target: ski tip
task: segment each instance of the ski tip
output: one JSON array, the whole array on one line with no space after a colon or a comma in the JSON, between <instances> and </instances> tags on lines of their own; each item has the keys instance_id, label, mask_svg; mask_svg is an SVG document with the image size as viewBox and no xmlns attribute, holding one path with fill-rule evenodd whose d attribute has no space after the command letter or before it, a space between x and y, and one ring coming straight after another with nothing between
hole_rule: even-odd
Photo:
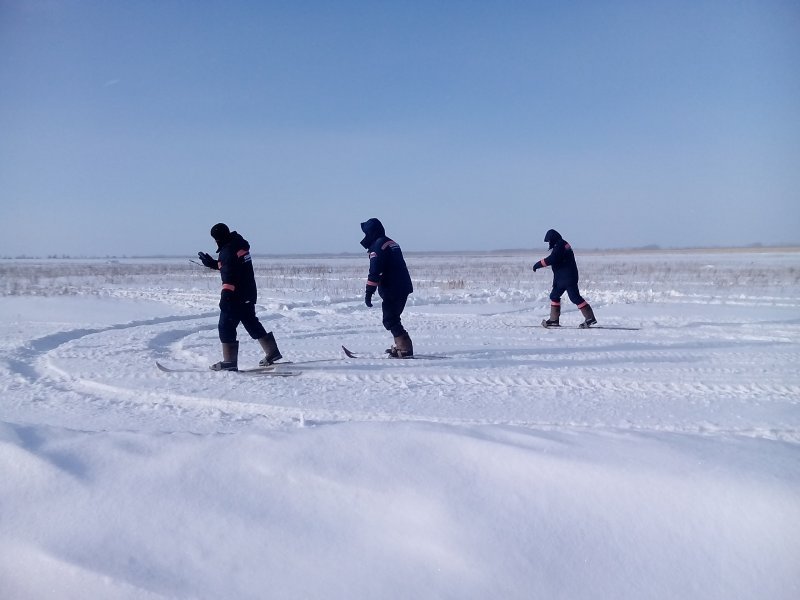
<instances>
[{"instance_id":1,"label":"ski tip","mask_svg":"<svg viewBox=\"0 0 800 600\"><path fill-rule=\"evenodd\" d=\"M348 358L356 358L356 355L343 345L341 347L343 351Z\"/></svg>"},{"instance_id":2,"label":"ski tip","mask_svg":"<svg viewBox=\"0 0 800 600\"><path fill-rule=\"evenodd\" d=\"M160 361L155 361L155 364L157 368L161 371L165 372L169 372L170 370L159 362Z\"/></svg>"}]
</instances>

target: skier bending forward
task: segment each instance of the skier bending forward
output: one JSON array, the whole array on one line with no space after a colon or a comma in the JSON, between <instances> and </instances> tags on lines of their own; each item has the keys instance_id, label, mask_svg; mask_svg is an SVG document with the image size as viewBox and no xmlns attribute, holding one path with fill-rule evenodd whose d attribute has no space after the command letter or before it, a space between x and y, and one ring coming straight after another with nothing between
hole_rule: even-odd
<instances>
[{"instance_id":1,"label":"skier bending forward","mask_svg":"<svg viewBox=\"0 0 800 600\"><path fill-rule=\"evenodd\" d=\"M550 295L551 304L550 313L550 318L541 322L544 327L555 327L560 326L559 320L561 308L561 298L566 290L570 300L579 308L585 320L578 327L587 328L597 323L591 307L587 301L581 296L578 287L579 275L574 253L571 247L555 229L549 229L543 240L548 243L551 253L546 257L536 262L533 266L534 272L543 267L551 266L553 273L553 286Z\"/></svg>"},{"instance_id":2,"label":"skier bending forward","mask_svg":"<svg viewBox=\"0 0 800 600\"><path fill-rule=\"evenodd\" d=\"M368 252L370 264L368 278L366 284L365 301L366 307L372 307L372 297L376 290L382 299L383 325L394 336L394 345L385 351L394 358L413 358L413 347L411 338L401 323L401 315L405 307L408 297L413 291L412 281L400 247L397 243L387 237L382 223L376 218L372 218L360 224L365 237L359 242Z\"/></svg>"}]
</instances>

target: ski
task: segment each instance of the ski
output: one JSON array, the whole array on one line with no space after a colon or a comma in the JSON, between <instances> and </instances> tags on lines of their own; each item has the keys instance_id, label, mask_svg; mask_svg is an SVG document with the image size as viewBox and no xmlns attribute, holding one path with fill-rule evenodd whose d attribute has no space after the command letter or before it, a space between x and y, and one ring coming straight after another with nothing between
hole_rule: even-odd
<instances>
[{"instance_id":1,"label":"ski","mask_svg":"<svg viewBox=\"0 0 800 600\"><path fill-rule=\"evenodd\" d=\"M300 367L319 363L334 362L341 362L342 359L337 357L338 358L331 358L313 359L302 361L283 361L275 363L271 366L290 365Z\"/></svg>"},{"instance_id":2,"label":"ski","mask_svg":"<svg viewBox=\"0 0 800 600\"><path fill-rule=\"evenodd\" d=\"M291 365L290 361L285 363L274 363L268 366L261 366L252 368L240 369L237 371L229 371L234 373L249 374L254 375L259 374L263 375L287 377L300 375L301 371L277 370L276 367L282 365ZM156 360L156 366L160 371L168 373L185 373L189 372L204 373L213 370L200 368L186 367L179 367L175 368L166 366Z\"/></svg>"},{"instance_id":3,"label":"ski","mask_svg":"<svg viewBox=\"0 0 800 600\"><path fill-rule=\"evenodd\" d=\"M546 320L542 320L541 326L547 329L594 329L617 330L636 331L640 328L634 327L615 326L593 325L588 327L565 325L560 325L552 326L546 324ZM539 327L534 325L522 325L522 327Z\"/></svg>"},{"instance_id":4,"label":"ski","mask_svg":"<svg viewBox=\"0 0 800 600\"><path fill-rule=\"evenodd\" d=\"M422 359L428 360L443 359L447 359L451 357L441 355L415 354L409 357L398 358L397 360ZM342 344L342 349L347 358L355 359L362 358L378 358L378 356L370 355L364 355L361 353L356 353L350 350L343 345ZM387 354L383 354L380 358L394 358L387 355Z\"/></svg>"},{"instance_id":5,"label":"ski","mask_svg":"<svg viewBox=\"0 0 800 600\"><path fill-rule=\"evenodd\" d=\"M595 329L616 330L637 331L641 329L637 327L616 326L610 325L593 325L589 327L580 327L580 325L567 325L549 326L545 325L545 320L539 325L510 323L506 322L502 323L508 327L521 328L536 328L543 327L547 329Z\"/></svg>"},{"instance_id":6,"label":"ski","mask_svg":"<svg viewBox=\"0 0 800 600\"><path fill-rule=\"evenodd\" d=\"M199 367L169 367L156 360L156 367L163 372L169 372L173 373L178 372L205 372L206 370ZM273 363L273 365L262 367L261 366L247 369L240 369L239 372L258 371L269 371L274 370L275 366Z\"/></svg>"},{"instance_id":7,"label":"ski","mask_svg":"<svg viewBox=\"0 0 800 600\"><path fill-rule=\"evenodd\" d=\"M261 368L241 369L235 372L245 375L264 376L289 377L298 376L302 374L302 371L276 370L272 370L268 367L259 367Z\"/></svg>"}]
</instances>

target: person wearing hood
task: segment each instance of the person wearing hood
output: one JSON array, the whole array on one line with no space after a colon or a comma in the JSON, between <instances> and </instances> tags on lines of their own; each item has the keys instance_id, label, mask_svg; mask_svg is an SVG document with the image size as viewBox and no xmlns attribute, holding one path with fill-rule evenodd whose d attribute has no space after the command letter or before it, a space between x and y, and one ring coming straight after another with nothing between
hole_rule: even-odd
<instances>
[{"instance_id":1,"label":"person wearing hood","mask_svg":"<svg viewBox=\"0 0 800 600\"><path fill-rule=\"evenodd\" d=\"M237 330L239 323L243 324L248 334L259 343L266 356L258 363L263 366L267 366L282 358L272 332L267 333L256 314L257 288L250 253L250 245L238 232L230 230L225 223L216 223L209 232L217 244L218 261L205 252L198 252L198 257L206 267L220 271L222 287L219 305L220 311L218 330L222 348L223 360L210 366L212 370L238 371L238 351Z\"/></svg>"},{"instance_id":2,"label":"person wearing hood","mask_svg":"<svg viewBox=\"0 0 800 600\"><path fill-rule=\"evenodd\" d=\"M579 275L574 253L569 243L554 229L549 229L546 234L544 241L549 244L550 254L533 265L534 272L540 268L551 266L553 273L553 286L550 295L551 304L550 313L550 318L541 322L544 327L556 327L560 325L559 320L561 308L561 298L566 291L569 298L580 310L585 320L578 327L587 328L597 323L591 307L581 295L578 287Z\"/></svg>"},{"instance_id":3,"label":"person wearing hood","mask_svg":"<svg viewBox=\"0 0 800 600\"><path fill-rule=\"evenodd\" d=\"M413 291L412 281L400 247L396 242L387 237L382 223L376 218L372 218L360 224L365 237L359 242L368 252L370 264L366 285L365 300L366 307L372 307L372 298L376 290L382 299L383 326L394 336L394 345L385 352L396 358L413 358L413 346L411 338L402 325L401 316L409 296Z\"/></svg>"}]
</instances>

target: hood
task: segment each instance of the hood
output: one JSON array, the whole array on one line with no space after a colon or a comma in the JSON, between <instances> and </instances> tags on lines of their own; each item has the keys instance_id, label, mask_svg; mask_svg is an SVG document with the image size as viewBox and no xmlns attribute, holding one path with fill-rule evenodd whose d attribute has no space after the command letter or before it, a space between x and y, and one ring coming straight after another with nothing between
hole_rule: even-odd
<instances>
[{"instance_id":1,"label":"hood","mask_svg":"<svg viewBox=\"0 0 800 600\"><path fill-rule=\"evenodd\" d=\"M243 249L249 251L250 247L249 242L245 239L236 231L232 231L224 242L218 242L218 247L217 252L221 251L224 246L231 246L237 250Z\"/></svg>"},{"instance_id":2,"label":"hood","mask_svg":"<svg viewBox=\"0 0 800 600\"><path fill-rule=\"evenodd\" d=\"M381 222L376 218L371 218L361 224L361 228L365 235L365 236L360 243L366 250L379 238L385 236L385 230Z\"/></svg>"},{"instance_id":3,"label":"hood","mask_svg":"<svg viewBox=\"0 0 800 600\"><path fill-rule=\"evenodd\" d=\"M544 237L544 241L548 243L551 250L554 247L556 243L563 240L562 236L554 229L549 229Z\"/></svg>"}]
</instances>

